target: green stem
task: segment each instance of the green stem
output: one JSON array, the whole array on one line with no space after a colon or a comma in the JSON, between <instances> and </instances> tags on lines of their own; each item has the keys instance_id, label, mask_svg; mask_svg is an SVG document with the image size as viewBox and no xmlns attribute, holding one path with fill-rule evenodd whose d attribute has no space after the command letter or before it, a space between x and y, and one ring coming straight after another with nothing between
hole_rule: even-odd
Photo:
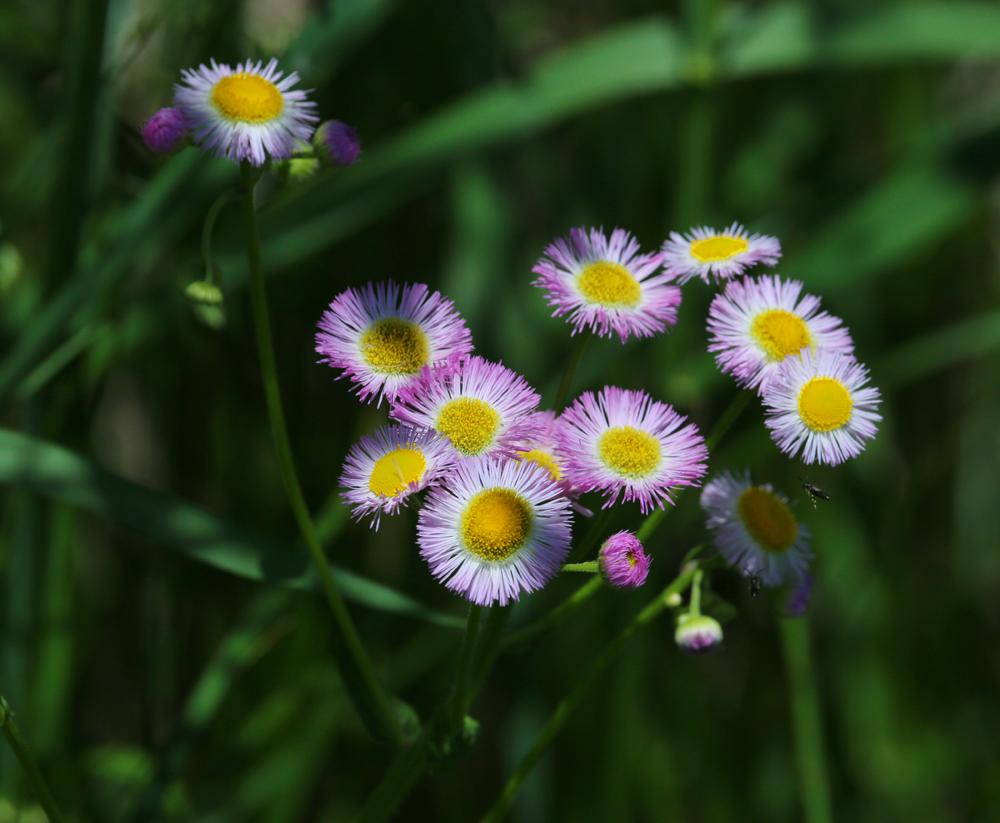
<instances>
[{"instance_id":1,"label":"green stem","mask_svg":"<svg viewBox=\"0 0 1000 823\"><path fill-rule=\"evenodd\" d=\"M358 818L356 823L381 823L390 817L403 799L426 770L430 754L431 730L426 726L423 731L411 745L401 750L377 787L367 800Z\"/></svg>"},{"instance_id":2,"label":"green stem","mask_svg":"<svg viewBox=\"0 0 1000 823\"><path fill-rule=\"evenodd\" d=\"M692 584L691 591L690 606L689 611L692 616L700 616L701 585L703 576L703 571L699 568L695 573Z\"/></svg>"},{"instance_id":3,"label":"green stem","mask_svg":"<svg viewBox=\"0 0 1000 823\"><path fill-rule=\"evenodd\" d=\"M553 409L557 414L561 412L564 406L571 387L573 376L582 356L585 347L592 334L591 328L585 328L580 334L566 367L557 394Z\"/></svg>"},{"instance_id":4,"label":"green stem","mask_svg":"<svg viewBox=\"0 0 1000 823\"><path fill-rule=\"evenodd\" d=\"M332 611L337 629L337 642L334 649L345 685L363 721L374 736L396 745L403 742L397 716L391 709L386 695L375 677L372 667L336 584L318 539L296 474L283 411L272 339L253 196L255 180L253 170L247 161L242 161L240 169L242 187L245 191L241 200L248 241L248 260L251 282L254 319L264 386L274 444L284 485L296 520L313 560Z\"/></svg>"},{"instance_id":5,"label":"green stem","mask_svg":"<svg viewBox=\"0 0 1000 823\"><path fill-rule=\"evenodd\" d=\"M517 651L521 649L529 642L558 624L573 611L603 587L603 581L599 576L595 576L581 587L566 600L542 618L524 628L510 634L503 640L503 648L507 651Z\"/></svg>"},{"instance_id":6,"label":"green stem","mask_svg":"<svg viewBox=\"0 0 1000 823\"><path fill-rule=\"evenodd\" d=\"M662 592L634 618L619 636L606 645L591 662L571 692L557 707L527 754L521 761L505 786L496 802L482 819L481 823L501 823L523 783L556 735L579 705L593 681L617 655L638 631L658 616L667 606L667 601L673 594L682 592L691 581L697 569L697 565L693 564L687 568Z\"/></svg>"},{"instance_id":7,"label":"green stem","mask_svg":"<svg viewBox=\"0 0 1000 823\"><path fill-rule=\"evenodd\" d=\"M797 760L806 823L832 823L831 803L824 749L819 696L811 656L808 622L804 617L780 620L784 652L789 678Z\"/></svg>"},{"instance_id":8,"label":"green stem","mask_svg":"<svg viewBox=\"0 0 1000 823\"><path fill-rule=\"evenodd\" d=\"M575 563L568 563L562 566L561 571L567 572L579 572L595 574L599 572L598 563L597 561L587 561L589 562Z\"/></svg>"},{"instance_id":9,"label":"green stem","mask_svg":"<svg viewBox=\"0 0 1000 823\"><path fill-rule=\"evenodd\" d=\"M717 446L720 441L745 408L753 394L750 390L743 389L738 393L706 438L706 447L709 452ZM650 537L666 516L669 509L655 509L643 523L636 534L641 543ZM684 490L678 488L674 499L676 505L677 496Z\"/></svg>"},{"instance_id":10,"label":"green stem","mask_svg":"<svg viewBox=\"0 0 1000 823\"><path fill-rule=\"evenodd\" d=\"M477 644L472 666L471 683L471 692L473 696L477 693L494 661L503 641L503 637L512 609L510 605L490 609Z\"/></svg>"},{"instance_id":11,"label":"green stem","mask_svg":"<svg viewBox=\"0 0 1000 823\"><path fill-rule=\"evenodd\" d=\"M18 759L44 811L51 823L63 823L64 819L56 805L51 793L34 760L27 748L13 719L13 715L5 699L0 695L0 725L8 742Z\"/></svg>"},{"instance_id":12,"label":"green stem","mask_svg":"<svg viewBox=\"0 0 1000 823\"><path fill-rule=\"evenodd\" d=\"M222 209L231 199L244 193L242 188L233 188L219 195L207 213L203 227L201 242L201 250L205 271L205 281L214 285L214 271L212 263L212 256L211 247L214 225L218 216Z\"/></svg>"},{"instance_id":13,"label":"green stem","mask_svg":"<svg viewBox=\"0 0 1000 823\"><path fill-rule=\"evenodd\" d=\"M468 621L460 657L453 698L451 716L451 728L452 734L456 735L461 733L467 706L473 659L482 611L482 607L476 604L471 604L469 611Z\"/></svg>"}]
</instances>

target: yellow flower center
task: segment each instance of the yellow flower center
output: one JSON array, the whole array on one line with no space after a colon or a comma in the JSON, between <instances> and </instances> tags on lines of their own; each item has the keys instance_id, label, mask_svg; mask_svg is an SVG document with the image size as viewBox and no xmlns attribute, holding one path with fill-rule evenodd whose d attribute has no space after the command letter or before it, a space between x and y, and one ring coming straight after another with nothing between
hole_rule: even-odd
<instances>
[{"instance_id":1,"label":"yellow flower center","mask_svg":"<svg viewBox=\"0 0 1000 823\"><path fill-rule=\"evenodd\" d=\"M618 475L634 479L640 479L649 475L658 465L660 458L660 445L658 440L650 434L630 426L620 426L608 429L602 436L599 443L599 454L604 463Z\"/></svg>"},{"instance_id":2,"label":"yellow flower center","mask_svg":"<svg viewBox=\"0 0 1000 823\"><path fill-rule=\"evenodd\" d=\"M269 121L276 117L282 112L284 103L281 93L273 83L257 75L243 72L224 77L215 84L212 93L212 102L228 119L257 123Z\"/></svg>"},{"instance_id":3,"label":"yellow flower center","mask_svg":"<svg viewBox=\"0 0 1000 823\"><path fill-rule=\"evenodd\" d=\"M639 283L623 265L601 260L586 265L581 272L578 282L578 287L585 297L592 302L611 307L630 307L637 304L641 296L641 288Z\"/></svg>"},{"instance_id":4,"label":"yellow flower center","mask_svg":"<svg viewBox=\"0 0 1000 823\"><path fill-rule=\"evenodd\" d=\"M480 399L463 397L448 402L439 412L435 427L438 432L448 437L455 448L465 456L477 455L491 444L500 420L499 415L490 405Z\"/></svg>"},{"instance_id":5,"label":"yellow flower center","mask_svg":"<svg viewBox=\"0 0 1000 823\"><path fill-rule=\"evenodd\" d=\"M838 379L826 377L816 377L809 380L801 389L798 400L798 407L801 418L812 430L822 432L838 429L850 421L853 405L853 399L848 389Z\"/></svg>"},{"instance_id":6,"label":"yellow flower center","mask_svg":"<svg viewBox=\"0 0 1000 823\"><path fill-rule=\"evenodd\" d=\"M379 496L392 497L407 489L410 484L418 482L423 475L427 465L426 460L420 449L413 445L407 445L406 447L398 448L386 454L377 461L371 472L368 485L371 492Z\"/></svg>"},{"instance_id":7,"label":"yellow flower center","mask_svg":"<svg viewBox=\"0 0 1000 823\"><path fill-rule=\"evenodd\" d=\"M512 490L504 488L492 488L480 492L472 498L462 517L461 530L464 545L469 551L486 561L498 562L506 560L518 551L526 541L532 525L532 511L528 501Z\"/></svg>"},{"instance_id":8,"label":"yellow flower center","mask_svg":"<svg viewBox=\"0 0 1000 823\"><path fill-rule=\"evenodd\" d=\"M691 254L703 262L729 259L733 256L746 250L748 246L747 241L741 238L722 236L716 236L696 241L691 242Z\"/></svg>"},{"instance_id":9,"label":"yellow flower center","mask_svg":"<svg viewBox=\"0 0 1000 823\"><path fill-rule=\"evenodd\" d=\"M798 531L798 526L788 506L773 493L761 487L750 487L741 494L738 500L738 510L748 531L761 546L772 552L779 553L786 551L794 542Z\"/></svg>"},{"instance_id":10,"label":"yellow flower center","mask_svg":"<svg viewBox=\"0 0 1000 823\"><path fill-rule=\"evenodd\" d=\"M376 372L394 375L411 375L416 373L427 363L429 352L426 336L417 324L409 320L396 317L390 317L374 321L361 337L361 349L367 364Z\"/></svg>"},{"instance_id":11,"label":"yellow flower center","mask_svg":"<svg viewBox=\"0 0 1000 823\"><path fill-rule=\"evenodd\" d=\"M788 355L797 353L803 348L810 346L812 341L806 324L796 315L781 308L760 313L754 320L751 327L751 335L764 350L772 361L781 361Z\"/></svg>"},{"instance_id":12,"label":"yellow flower center","mask_svg":"<svg viewBox=\"0 0 1000 823\"><path fill-rule=\"evenodd\" d=\"M561 472L560 468L552 456L546 452L536 449L517 453L521 459L529 460L546 469L554 480L559 480L561 476Z\"/></svg>"}]
</instances>

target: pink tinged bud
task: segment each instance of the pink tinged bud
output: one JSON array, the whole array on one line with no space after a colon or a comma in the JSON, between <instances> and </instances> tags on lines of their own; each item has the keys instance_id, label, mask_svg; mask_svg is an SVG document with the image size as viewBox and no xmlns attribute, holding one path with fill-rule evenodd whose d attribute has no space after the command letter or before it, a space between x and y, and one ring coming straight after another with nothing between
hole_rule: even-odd
<instances>
[{"instance_id":1,"label":"pink tinged bud","mask_svg":"<svg viewBox=\"0 0 1000 823\"><path fill-rule=\"evenodd\" d=\"M144 123L141 131L144 142L155 153L159 155L168 155L185 147L188 142L188 122L186 117L179 109L170 107L161 109Z\"/></svg>"},{"instance_id":2,"label":"pink tinged bud","mask_svg":"<svg viewBox=\"0 0 1000 823\"><path fill-rule=\"evenodd\" d=\"M644 552L641 542L632 534L625 530L610 537L602 546L599 554L598 567L602 578L611 586L621 589L634 589L643 585L647 578L650 559Z\"/></svg>"},{"instance_id":3,"label":"pink tinged bud","mask_svg":"<svg viewBox=\"0 0 1000 823\"><path fill-rule=\"evenodd\" d=\"M687 654L703 654L714 650L721 642L723 634L721 625L714 619L705 615L696 615L688 613L680 615L675 633L675 640L679 648Z\"/></svg>"},{"instance_id":4,"label":"pink tinged bud","mask_svg":"<svg viewBox=\"0 0 1000 823\"><path fill-rule=\"evenodd\" d=\"M313 139L313 144L317 151L317 155L328 162L338 166L345 167L352 165L356 162L360 153L360 142L355 129L340 121L333 120L322 123L315 132Z\"/></svg>"}]
</instances>

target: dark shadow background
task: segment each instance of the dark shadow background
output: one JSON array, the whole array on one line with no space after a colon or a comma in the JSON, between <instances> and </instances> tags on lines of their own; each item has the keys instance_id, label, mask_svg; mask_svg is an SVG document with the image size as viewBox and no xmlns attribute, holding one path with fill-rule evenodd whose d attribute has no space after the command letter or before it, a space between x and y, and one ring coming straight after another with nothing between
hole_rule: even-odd
<instances>
[{"instance_id":1,"label":"dark shadow background","mask_svg":"<svg viewBox=\"0 0 1000 823\"><path fill-rule=\"evenodd\" d=\"M336 2L149 0L13 0L0 8L0 417L4 427L59 445L135 482L176 496L298 551L268 432L251 321L238 208L222 212L214 244L225 287L224 317L195 309L181 289L202 274L199 241L205 212L237 171L192 149L166 161L151 156L137 135L142 120L169 102L181 68L274 55L299 72L323 115L358 127L363 162L284 190L266 179L260 192L265 259L286 410L301 477L335 563L455 616L465 607L433 581L415 550L413 512L385 521L378 533L344 522L335 489L344 453L386 410L360 406L313 353L314 323L339 290L377 279L425 282L451 296L469 323L478 352L522 372L550 403L571 344L565 322L551 319L529 271L547 243L577 225L625 226L651 251L673 230L738 222L781 239L785 254L777 272L799 279L847 324L884 397L880 436L853 462L808 471L833 500L813 510L797 487L802 466L777 452L753 403L711 458L711 470L747 468L792 496L814 535L816 587L809 615L836 819L848 821L988 821L1000 819L998 632L1000 628L1000 319L997 242L1000 153L1000 6L989 2L599 2L341 0ZM28 480L1 460L0 686L64 809L75 820L349 821L384 772L389 756L368 739L343 694L329 651L329 617L322 599L245 580L185 556L184 514L138 530L65 501L92 481ZM557 739L513 807L511 821L802 821L786 673L773 605L724 571L712 586L739 609L718 655L693 660L678 654L669 617L640 634ZM622 596L604 592L528 654L502 658L472 708L483 729L477 746L460 766L419 782L397 820L478 821L584 663L672 576L687 549L705 538L696 493L687 493L648 547L655 559L647 589ZM649 390L709 429L736 392L706 351L705 315L714 287L686 285L677 329L655 340L592 343L576 380L576 391L613 384ZM356 602L351 610L385 680L424 715L450 686L460 633ZM7 748L0 753L0 821L42 819ZM560 579L521 605L520 623L560 602L580 581ZM638 523L638 509L622 508L621 526Z\"/></svg>"}]
</instances>

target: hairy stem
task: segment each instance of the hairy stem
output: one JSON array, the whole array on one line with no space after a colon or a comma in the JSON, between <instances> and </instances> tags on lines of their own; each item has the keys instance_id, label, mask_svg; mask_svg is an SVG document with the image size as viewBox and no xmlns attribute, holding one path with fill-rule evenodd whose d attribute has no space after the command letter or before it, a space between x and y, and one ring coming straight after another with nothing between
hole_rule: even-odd
<instances>
[{"instance_id":1,"label":"hairy stem","mask_svg":"<svg viewBox=\"0 0 1000 823\"><path fill-rule=\"evenodd\" d=\"M557 414L561 412L564 406L572 384L572 380L583 353L584 348L592 335L592 331L587 327L580 333L563 375L557 394L553 409Z\"/></svg>"}]
</instances>

